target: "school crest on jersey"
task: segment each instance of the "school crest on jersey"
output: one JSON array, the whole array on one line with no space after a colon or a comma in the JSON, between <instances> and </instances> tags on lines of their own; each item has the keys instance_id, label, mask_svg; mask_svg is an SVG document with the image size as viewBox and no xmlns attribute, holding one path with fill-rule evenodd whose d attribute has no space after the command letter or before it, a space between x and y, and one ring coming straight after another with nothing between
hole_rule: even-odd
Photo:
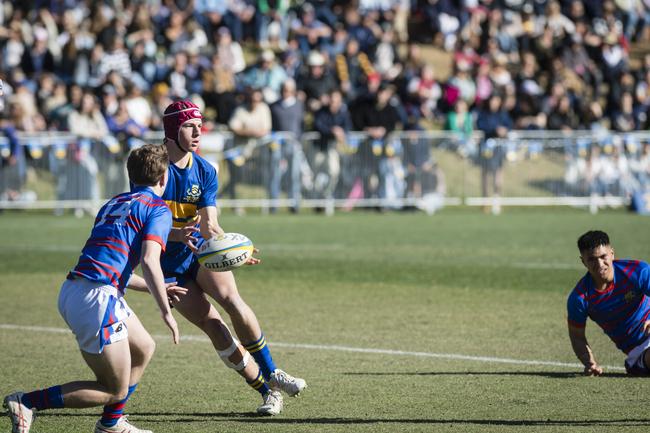
<instances>
[{"instance_id":1,"label":"school crest on jersey","mask_svg":"<svg viewBox=\"0 0 650 433\"><path fill-rule=\"evenodd\" d=\"M199 199L201 195L201 188L196 183L186 190L186 195L183 200L186 202L191 203L196 203Z\"/></svg>"},{"instance_id":2,"label":"school crest on jersey","mask_svg":"<svg viewBox=\"0 0 650 433\"><path fill-rule=\"evenodd\" d=\"M638 297L641 294L636 291L632 290L629 290L624 296L625 302L628 303L634 302Z\"/></svg>"}]
</instances>

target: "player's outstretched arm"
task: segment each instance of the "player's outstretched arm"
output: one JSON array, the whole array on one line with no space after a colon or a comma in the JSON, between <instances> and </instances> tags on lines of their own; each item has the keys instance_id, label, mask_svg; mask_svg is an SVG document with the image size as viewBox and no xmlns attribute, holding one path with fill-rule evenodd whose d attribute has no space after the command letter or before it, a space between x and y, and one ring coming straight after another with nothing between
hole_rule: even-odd
<instances>
[{"instance_id":1,"label":"player's outstretched arm","mask_svg":"<svg viewBox=\"0 0 650 433\"><path fill-rule=\"evenodd\" d=\"M575 354L585 367L584 368L584 374L590 376L598 376L602 374L603 370L596 361L593 353L587 341L584 327L579 327L569 324L568 327L569 335L572 347Z\"/></svg>"},{"instance_id":2,"label":"player's outstretched arm","mask_svg":"<svg viewBox=\"0 0 650 433\"><path fill-rule=\"evenodd\" d=\"M177 324L172 314L167 295L167 291L162 270L160 264L161 247L159 243L149 240L145 240L142 244L142 254L141 263L144 279L161 312L162 319L172 332L173 340L176 345L179 341L179 333Z\"/></svg>"},{"instance_id":3,"label":"player's outstretched arm","mask_svg":"<svg viewBox=\"0 0 650 433\"><path fill-rule=\"evenodd\" d=\"M174 302L180 302L180 297L186 294L188 290L186 288L178 286L176 281L173 282L165 283L168 298L170 305ZM143 292L150 293L149 287L147 286L146 282L143 278L136 274L132 274L127 284L127 289Z\"/></svg>"},{"instance_id":4,"label":"player's outstretched arm","mask_svg":"<svg viewBox=\"0 0 650 433\"><path fill-rule=\"evenodd\" d=\"M225 233L219 224L218 219L218 214L217 210L215 206L207 206L199 209L200 225L200 232L202 237L207 240Z\"/></svg>"}]
</instances>

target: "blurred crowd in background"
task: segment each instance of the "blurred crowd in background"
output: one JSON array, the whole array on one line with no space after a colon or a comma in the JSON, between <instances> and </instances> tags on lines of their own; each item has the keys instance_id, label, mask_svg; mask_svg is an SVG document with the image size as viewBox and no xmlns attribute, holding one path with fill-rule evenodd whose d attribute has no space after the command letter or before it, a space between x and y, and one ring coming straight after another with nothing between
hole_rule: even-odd
<instances>
[{"instance_id":1,"label":"blurred crowd in background","mask_svg":"<svg viewBox=\"0 0 650 433\"><path fill-rule=\"evenodd\" d=\"M390 157L394 151L386 138L392 131L444 129L469 135L478 129L487 139L505 137L510 130L609 130L623 132L646 130L650 125L650 49L631 58L631 49L650 45L650 0L305 0L105 0L3 1L0 10L0 75L4 81L4 105L0 127L9 140L17 131L33 133L50 130L64 130L95 143L113 137L124 150L148 131L162 130L161 113L172 100L189 97L203 108L206 130L228 130L241 139L264 137L273 131L287 131L298 137L305 131L316 130L322 137L314 142L319 160L330 171L339 168L330 151L345 139L347 131L364 131L371 139L367 152L377 157ZM5 166L18 157L19 150L14 146L2 155ZM232 177L236 179L236 159L228 162Z\"/></svg>"}]
</instances>

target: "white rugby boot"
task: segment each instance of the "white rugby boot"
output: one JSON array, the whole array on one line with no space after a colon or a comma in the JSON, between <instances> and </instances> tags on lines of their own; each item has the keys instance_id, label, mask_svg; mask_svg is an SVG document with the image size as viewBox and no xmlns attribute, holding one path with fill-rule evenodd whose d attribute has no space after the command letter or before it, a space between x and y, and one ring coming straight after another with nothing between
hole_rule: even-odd
<instances>
[{"instance_id":1,"label":"white rugby boot","mask_svg":"<svg viewBox=\"0 0 650 433\"><path fill-rule=\"evenodd\" d=\"M152 431L140 429L134 426L127 420L127 416L123 415L113 427L107 427L101 424L101 420L98 420L95 426L94 433L153 433Z\"/></svg>"},{"instance_id":2,"label":"white rugby boot","mask_svg":"<svg viewBox=\"0 0 650 433\"><path fill-rule=\"evenodd\" d=\"M261 415L269 415L267 416L278 415L282 411L283 407L283 400L282 396L280 392L275 390L271 390L263 396L263 404L257 408L257 413Z\"/></svg>"},{"instance_id":3,"label":"white rugby boot","mask_svg":"<svg viewBox=\"0 0 650 433\"><path fill-rule=\"evenodd\" d=\"M275 390L280 390L292 397L298 396L302 390L304 390L307 386L306 381L300 378L296 378L277 368L271 375L269 382L270 387Z\"/></svg>"},{"instance_id":4,"label":"white rugby boot","mask_svg":"<svg viewBox=\"0 0 650 433\"><path fill-rule=\"evenodd\" d=\"M34 417L34 410L28 408L20 401L24 393L22 392L16 392L5 397L3 403L3 407L7 409L9 417L11 418L12 424L12 433L29 433Z\"/></svg>"}]
</instances>

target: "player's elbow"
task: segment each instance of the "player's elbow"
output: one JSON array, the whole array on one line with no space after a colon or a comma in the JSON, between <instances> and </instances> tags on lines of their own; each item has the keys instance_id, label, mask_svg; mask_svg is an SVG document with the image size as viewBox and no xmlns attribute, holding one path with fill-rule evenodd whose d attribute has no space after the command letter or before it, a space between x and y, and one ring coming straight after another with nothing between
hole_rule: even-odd
<instances>
[{"instance_id":1,"label":"player's elbow","mask_svg":"<svg viewBox=\"0 0 650 433\"><path fill-rule=\"evenodd\" d=\"M145 254L141 259L141 265L144 272L150 273L156 270L161 270L160 265L160 257L153 254Z\"/></svg>"}]
</instances>

